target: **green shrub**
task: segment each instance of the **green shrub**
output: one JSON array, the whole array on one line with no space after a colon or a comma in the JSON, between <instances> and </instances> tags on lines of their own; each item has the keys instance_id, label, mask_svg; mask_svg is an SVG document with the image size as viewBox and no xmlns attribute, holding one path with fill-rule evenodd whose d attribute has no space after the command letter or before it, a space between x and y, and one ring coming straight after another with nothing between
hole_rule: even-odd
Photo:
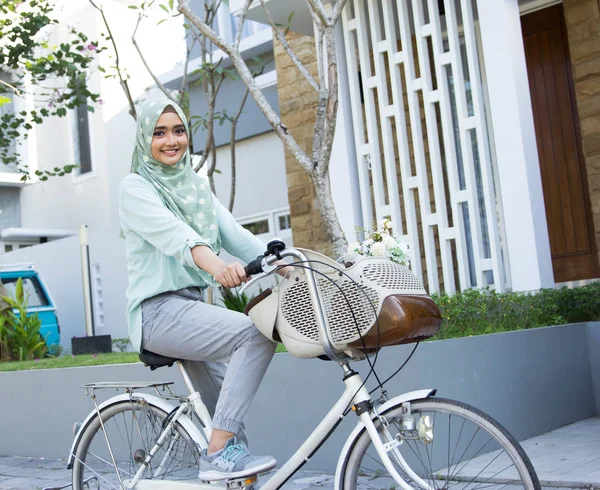
<instances>
[{"instance_id":1,"label":"green shrub","mask_svg":"<svg viewBox=\"0 0 600 490\"><path fill-rule=\"evenodd\" d=\"M244 293L240 294L236 291L234 292L230 289L226 288L222 288L221 292L223 303L227 309L243 313L246 306L252 298Z\"/></svg>"},{"instance_id":2,"label":"green shrub","mask_svg":"<svg viewBox=\"0 0 600 490\"><path fill-rule=\"evenodd\" d=\"M3 352L6 358L16 359L21 361L44 357L47 352L46 344L40 333L41 322L37 314L27 316L28 298L23 289L22 279L19 278L16 285L15 298L4 296L1 298L8 306L2 310L0 317L0 341L3 345ZM16 314L12 311L14 309L18 310Z\"/></svg>"},{"instance_id":3,"label":"green shrub","mask_svg":"<svg viewBox=\"0 0 600 490\"><path fill-rule=\"evenodd\" d=\"M112 339L113 351L120 352L130 352L134 351L132 346L129 338L114 338Z\"/></svg>"},{"instance_id":4,"label":"green shrub","mask_svg":"<svg viewBox=\"0 0 600 490\"><path fill-rule=\"evenodd\" d=\"M515 330L570 323L600 320L600 281L585 286L575 288L545 289L532 293L519 293L515 292L499 293L489 289L481 290L470 289L450 296L437 294L431 295L440 308L444 321L441 329L435 339L441 339Z\"/></svg>"}]
</instances>

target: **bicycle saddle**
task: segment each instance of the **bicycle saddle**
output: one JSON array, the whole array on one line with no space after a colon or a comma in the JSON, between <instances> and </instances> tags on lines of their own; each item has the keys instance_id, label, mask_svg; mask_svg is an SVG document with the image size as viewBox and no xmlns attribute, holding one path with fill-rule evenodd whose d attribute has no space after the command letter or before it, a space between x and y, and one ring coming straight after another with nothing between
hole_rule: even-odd
<instances>
[{"instance_id":1,"label":"bicycle saddle","mask_svg":"<svg viewBox=\"0 0 600 490\"><path fill-rule=\"evenodd\" d=\"M152 371L158 368L166 366L171 367L178 359L167 357L144 350L139 354L140 361L150 368Z\"/></svg>"}]
</instances>

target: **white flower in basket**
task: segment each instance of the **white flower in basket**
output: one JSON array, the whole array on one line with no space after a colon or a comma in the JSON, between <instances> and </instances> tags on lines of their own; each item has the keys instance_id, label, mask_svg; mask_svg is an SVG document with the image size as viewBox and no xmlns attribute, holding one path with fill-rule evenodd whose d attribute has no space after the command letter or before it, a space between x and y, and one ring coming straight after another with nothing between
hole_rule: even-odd
<instances>
[{"instance_id":1,"label":"white flower in basket","mask_svg":"<svg viewBox=\"0 0 600 490\"><path fill-rule=\"evenodd\" d=\"M409 267L411 258L409 247L392 235L392 224L390 218L384 218L380 223L378 228L374 231L366 232L364 241L350 243L343 260L348 263L353 263L363 257L374 256L386 257L395 262Z\"/></svg>"}]
</instances>

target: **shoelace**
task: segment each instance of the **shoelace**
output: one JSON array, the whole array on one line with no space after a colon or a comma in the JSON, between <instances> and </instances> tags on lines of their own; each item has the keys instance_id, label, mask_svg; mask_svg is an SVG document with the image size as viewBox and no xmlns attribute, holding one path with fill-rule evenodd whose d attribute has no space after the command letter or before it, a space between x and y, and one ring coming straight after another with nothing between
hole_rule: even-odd
<instances>
[{"instance_id":1,"label":"shoelace","mask_svg":"<svg viewBox=\"0 0 600 490\"><path fill-rule=\"evenodd\" d=\"M245 453L245 448L240 444L235 444L227 447L224 452L222 456L224 461L229 461L234 462L237 458Z\"/></svg>"}]
</instances>

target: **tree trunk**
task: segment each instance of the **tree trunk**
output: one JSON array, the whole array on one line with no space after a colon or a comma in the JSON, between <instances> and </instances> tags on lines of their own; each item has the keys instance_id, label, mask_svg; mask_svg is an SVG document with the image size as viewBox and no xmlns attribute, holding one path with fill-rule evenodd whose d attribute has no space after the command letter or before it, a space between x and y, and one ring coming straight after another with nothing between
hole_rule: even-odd
<instances>
[{"instance_id":1,"label":"tree trunk","mask_svg":"<svg viewBox=\"0 0 600 490\"><path fill-rule=\"evenodd\" d=\"M320 214L323 220L323 225L327 235L328 240L331 245L331 251L334 259L337 259L345 254L347 247L347 243L340 225L335 209L332 197L330 183L329 171L318 173L315 172L311 175L315 190L316 195L316 199Z\"/></svg>"}]
</instances>

